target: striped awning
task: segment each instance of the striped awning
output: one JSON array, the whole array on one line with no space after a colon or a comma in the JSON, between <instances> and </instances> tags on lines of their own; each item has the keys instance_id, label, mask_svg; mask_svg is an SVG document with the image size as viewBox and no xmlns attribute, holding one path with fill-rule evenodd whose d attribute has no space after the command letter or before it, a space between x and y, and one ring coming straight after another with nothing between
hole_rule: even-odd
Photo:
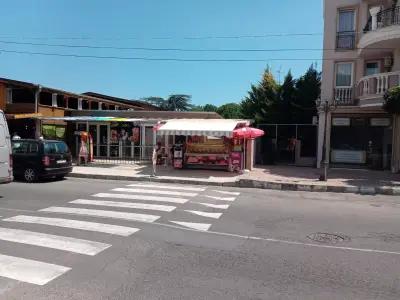
<instances>
[{"instance_id":1,"label":"striped awning","mask_svg":"<svg viewBox=\"0 0 400 300\"><path fill-rule=\"evenodd\" d=\"M228 137L232 137L234 129L240 124L244 124L248 125L249 121L244 120L222 119L170 119L156 131L158 135L173 135L196 136L209 136L220 137L224 136Z\"/></svg>"}]
</instances>

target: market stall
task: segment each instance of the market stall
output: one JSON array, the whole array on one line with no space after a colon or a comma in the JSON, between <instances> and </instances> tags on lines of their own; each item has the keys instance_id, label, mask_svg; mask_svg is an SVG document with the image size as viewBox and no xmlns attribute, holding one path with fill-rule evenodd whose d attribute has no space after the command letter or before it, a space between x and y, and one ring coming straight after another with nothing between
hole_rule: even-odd
<instances>
[{"instance_id":1,"label":"market stall","mask_svg":"<svg viewBox=\"0 0 400 300\"><path fill-rule=\"evenodd\" d=\"M245 168L245 159L246 155L253 155L251 147L246 147L246 137L253 138L254 131L245 129L243 132L242 128L248 128L249 121L245 120L215 119L176 119L165 121L167 122L157 128L157 136L170 136L179 137L179 142L174 144L173 149L173 164L175 168L191 168L214 169L233 171L239 171Z\"/></svg>"}]
</instances>

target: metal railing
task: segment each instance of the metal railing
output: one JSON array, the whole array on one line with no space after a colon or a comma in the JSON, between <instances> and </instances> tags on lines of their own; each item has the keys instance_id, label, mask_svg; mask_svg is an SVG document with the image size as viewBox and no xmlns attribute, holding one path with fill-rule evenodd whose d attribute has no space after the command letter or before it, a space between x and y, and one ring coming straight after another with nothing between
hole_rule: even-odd
<instances>
[{"instance_id":1,"label":"metal railing","mask_svg":"<svg viewBox=\"0 0 400 300\"><path fill-rule=\"evenodd\" d=\"M356 39L356 35L355 31L344 31L342 32L337 32L336 39L336 48L338 49L347 50L351 50L355 49Z\"/></svg>"},{"instance_id":2,"label":"metal railing","mask_svg":"<svg viewBox=\"0 0 400 300\"><path fill-rule=\"evenodd\" d=\"M348 106L355 105L354 93L353 92L353 87L336 87L334 90L334 100L336 105L343 106Z\"/></svg>"},{"instance_id":3,"label":"metal railing","mask_svg":"<svg viewBox=\"0 0 400 300\"><path fill-rule=\"evenodd\" d=\"M136 164L142 162L147 162L151 161L152 157L153 146L136 146L132 144L127 145L122 143L116 144L111 143L107 144L93 144L93 152L94 163L115 164Z\"/></svg>"},{"instance_id":4,"label":"metal railing","mask_svg":"<svg viewBox=\"0 0 400 300\"><path fill-rule=\"evenodd\" d=\"M364 29L365 34L367 32L376 30L381 28L388 27L394 25L400 25L400 7L399 6L395 7L394 7L380 11L369 19ZM376 25L372 25L375 23L374 21L376 20Z\"/></svg>"},{"instance_id":5,"label":"metal railing","mask_svg":"<svg viewBox=\"0 0 400 300\"><path fill-rule=\"evenodd\" d=\"M370 97L382 97L386 91L393 87L400 85L400 71L395 71L397 72L380 73L363 77L359 81L357 85L358 96L361 98Z\"/></svg>"}]
</instances>

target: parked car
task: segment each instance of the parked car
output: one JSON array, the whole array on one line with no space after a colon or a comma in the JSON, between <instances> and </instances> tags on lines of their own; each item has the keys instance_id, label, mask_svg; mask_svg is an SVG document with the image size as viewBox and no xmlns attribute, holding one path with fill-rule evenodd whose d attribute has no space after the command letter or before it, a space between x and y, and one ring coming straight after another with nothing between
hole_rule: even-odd
<instances>
[{"instance_id":1,"label":"parked car","mask_svg":"<svg viewBox=\"0 0 400 300\"><path fill-rule=\"evenodd\" d=\"M13 181L13 163L10 136L7 124L4 113L0 109L0 184L9 183Z\"/></svg>"},{"instance_id":2,"label":"parked car","mask_svg":"<svg viewBox=\"0 0 400 300\"><path fill-rule=\"evenodd\" d=\"M60 179L62 178L72 171L72 160L71 153L67 145L63 141L47 140L18 139L20 140L12 140L13 159L14 165L14 177L23 179L28 182L32 182L39 179L55 177Z\"/></svg>"}]
</instances>

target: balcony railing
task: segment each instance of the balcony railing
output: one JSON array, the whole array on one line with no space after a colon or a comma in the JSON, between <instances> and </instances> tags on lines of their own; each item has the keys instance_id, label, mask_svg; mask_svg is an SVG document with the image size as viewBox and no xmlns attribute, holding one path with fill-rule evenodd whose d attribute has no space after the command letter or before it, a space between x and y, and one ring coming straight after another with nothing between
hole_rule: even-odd
<instances>
[{"instance_id":1,"label":"balcony railing","mask_svg":"<svg viewBox=\"0 0 400 300\"><path fill-rule=\"evenodd\" d=\"M355 49L355 41L356 35L354 31L345 31L343 32L337 32L336 41L336 48L338 49L347 50L351 50Z\"/></svg>"},{"instance_id":2,"label":"balcony railing","mask_svg":"<svg viewBox=\"0 0 400 300\"><path fill-rule=\"evenodd\" d=\"M379 12L375 15L371 17L370 18L364 29L364 32L367 32L376 30L381 28L388 27L394 25L400 25L400 7L398 6L396 7L384 10Z\"/></svg>"},{"instance_id":3,"label":"balcony railing","mask_svg":"<svg viewBox=\"0 0 400 300\"><path fill-rule=\"evenodd\" d=\"M354 93L353 92L353 87L336 87L334 90L334 96L335 104L339 106L350 106L355 105Z\"/></svg>"},{"instance_id":4,"label":"balcony railing","mask_svg":"<svg viewBox=\"0 0 400 300\"><path fill-rule=\"evenodd\" d=\"M366 76L360 79L357 85L357 92L360 99L365 98L374 98L383 97L386 91L393 87L400 85L400 70L395 72L385 73L381 73L373 75Z\"/></svg>"}]
</instances>

